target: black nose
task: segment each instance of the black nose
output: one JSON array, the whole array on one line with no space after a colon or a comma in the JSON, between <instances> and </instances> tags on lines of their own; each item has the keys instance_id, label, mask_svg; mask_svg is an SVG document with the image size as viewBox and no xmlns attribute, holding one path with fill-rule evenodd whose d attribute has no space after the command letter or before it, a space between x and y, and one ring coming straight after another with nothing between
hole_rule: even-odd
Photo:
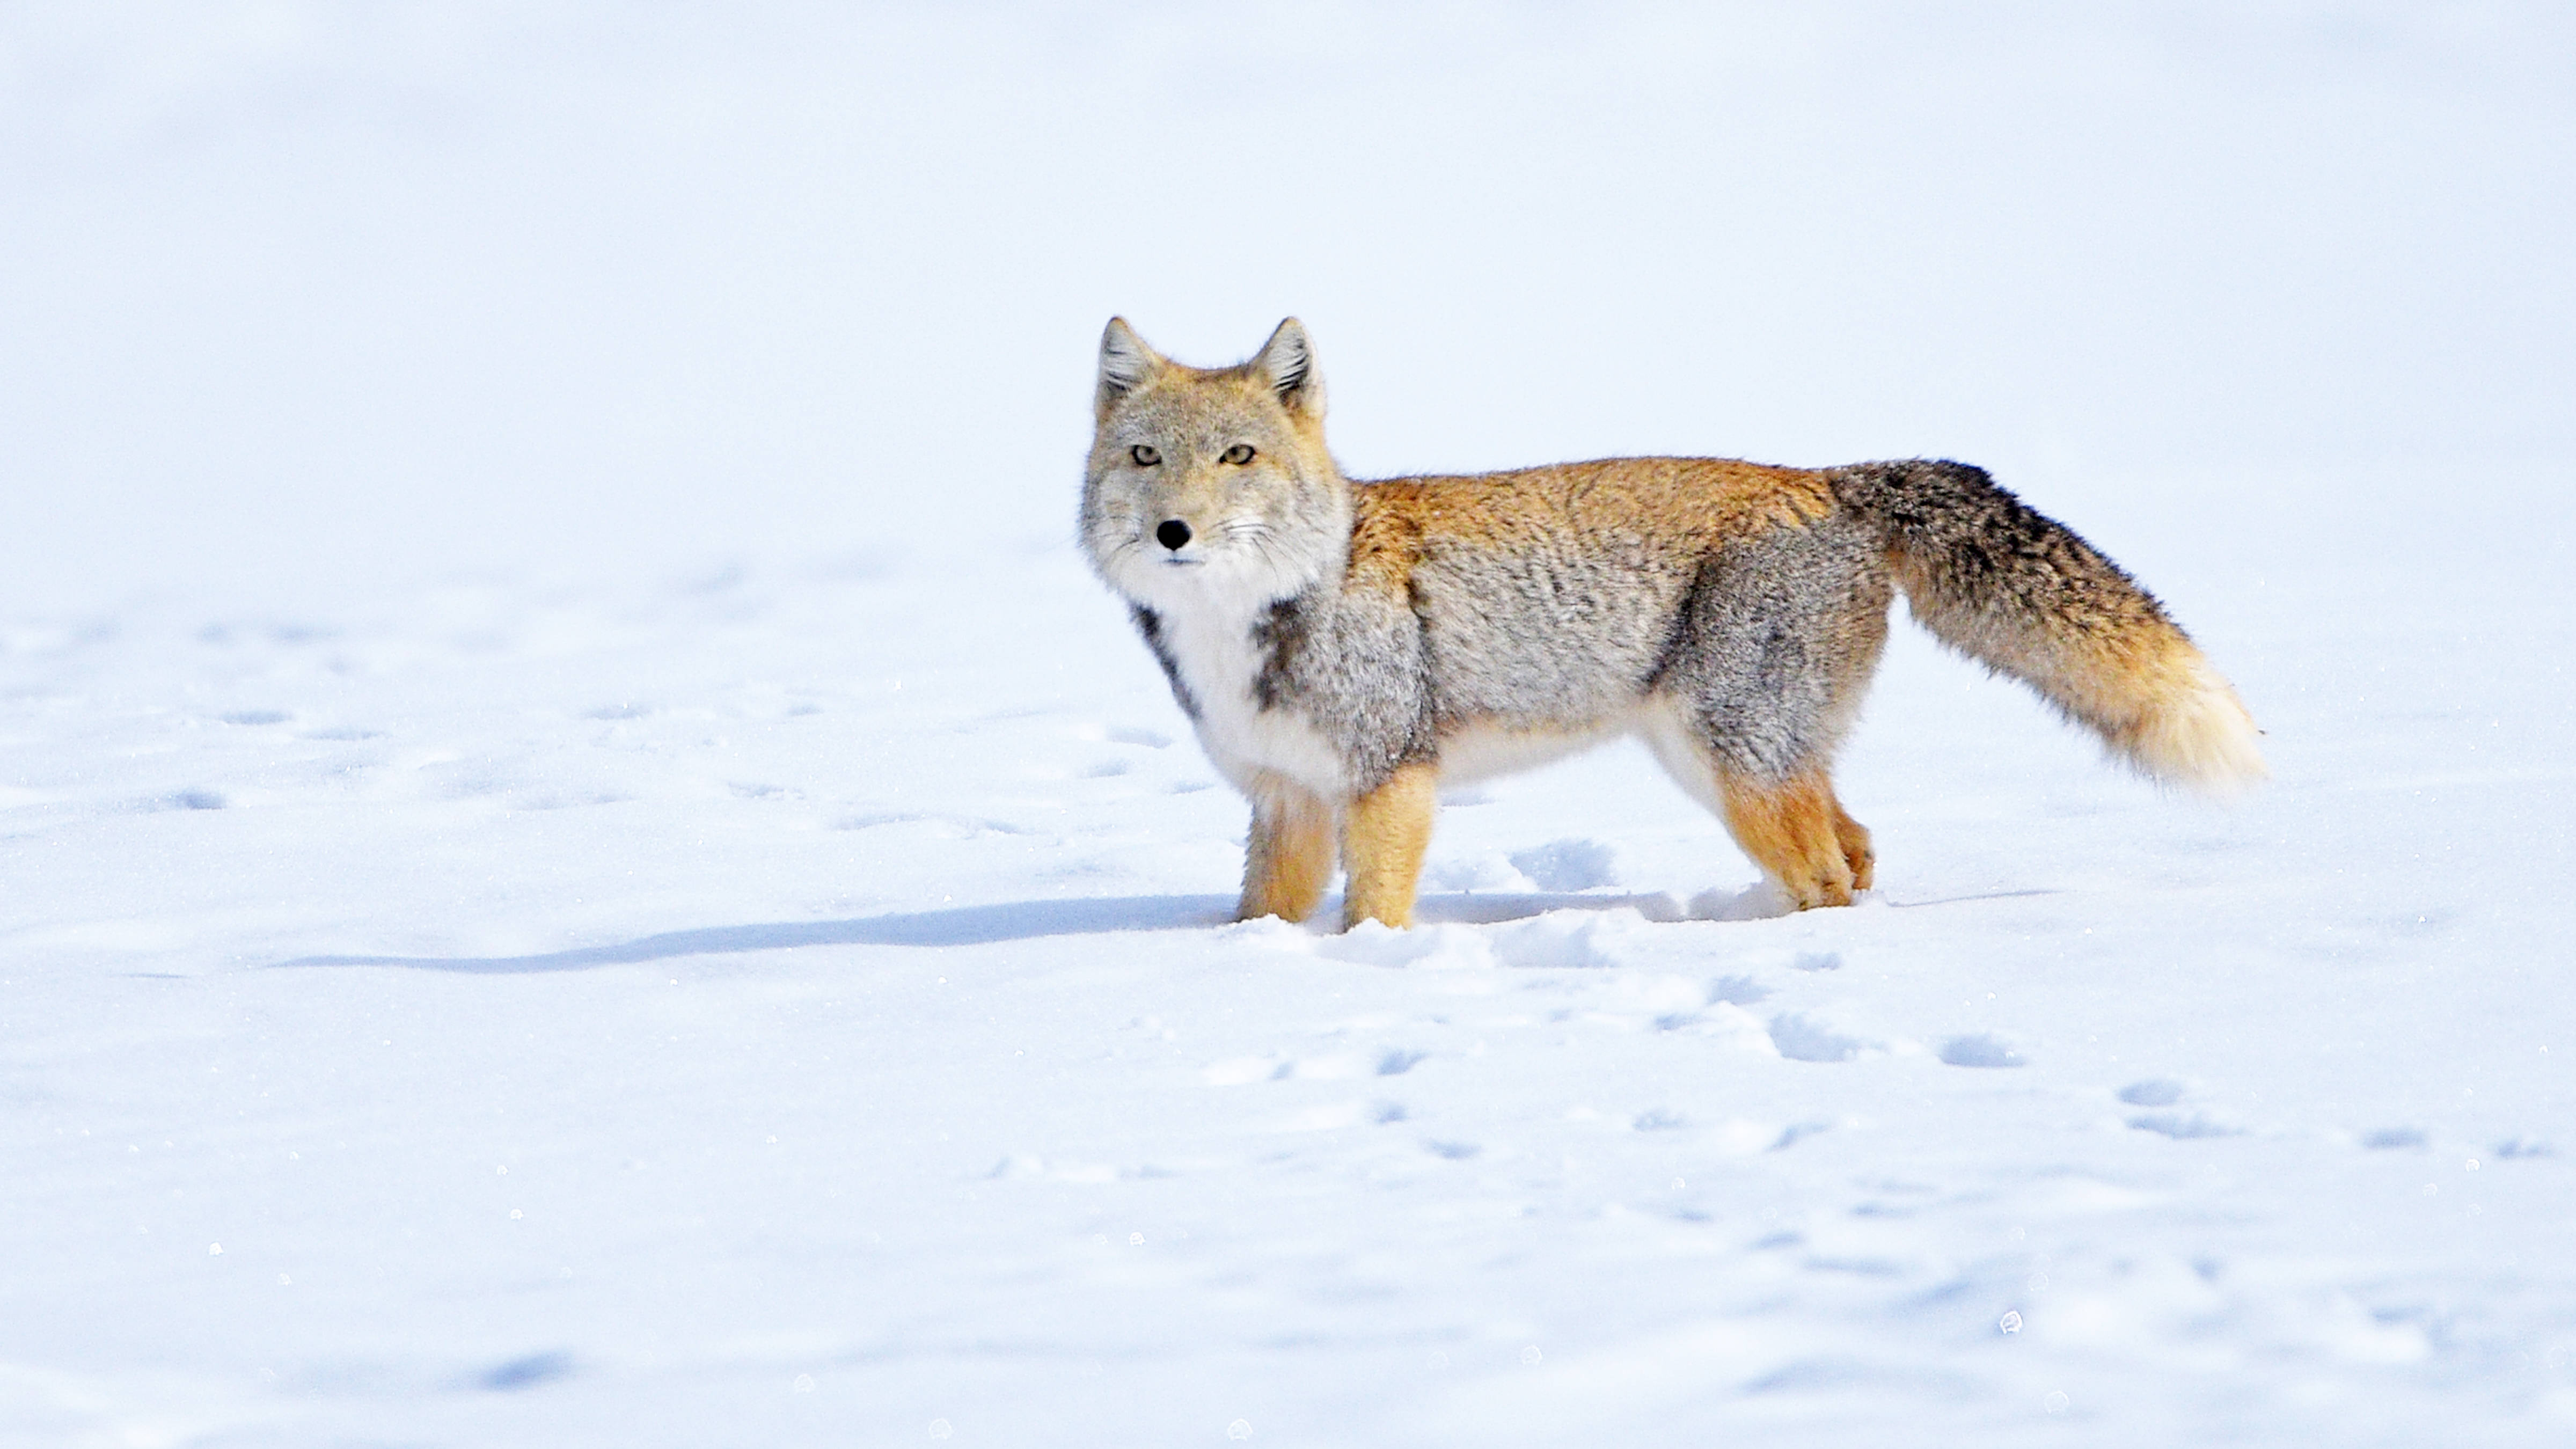
<instances>
[{"instance_id":1,"label":"black nose","mask_svg":"<svg viewBox=\"0 0 2576 1449\"><path fill-rule=\"evenodd\" d=\"M1168 549L1176 551L1184 547L1192 538L1192 530L1186 522L1178 519L1168 519L1161 523L1155 531L1155 538Z\"/></svg>"}]
</instances>

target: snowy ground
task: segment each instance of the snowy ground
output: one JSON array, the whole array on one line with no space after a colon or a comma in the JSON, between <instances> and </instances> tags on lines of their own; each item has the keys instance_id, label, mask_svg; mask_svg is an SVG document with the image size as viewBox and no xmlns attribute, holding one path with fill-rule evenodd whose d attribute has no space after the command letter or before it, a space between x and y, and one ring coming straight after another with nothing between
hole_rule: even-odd
<instances>
[{"instance_id":1,"label":"snowy ground","mask_svg":"<svg viewBox=\"0 0 2576 1449\"><path fill-rule=\"evenodd\" d=\"M1705 1445L1757 1433L1807 1445L2560 1444L2576 1437L2576 1076L2563 883L2576 874L2566 182L2565 26L2540 9L2180 8L2124 19L1972 8L1948 31L1892 7L1638 8L1590 26L1535 8L1451 45L1438 14L1227 26L1173 9L1123 30L1010 7L774 12L765 29L613 24L580 7L384 9L384 35L325 7L8 12L0 412L0 1102L0 1444L129 1446L902 1444ZM1666 447L1818 463L1919 450L1971 457L2100 543L2171 602L2266 725L2275 782L2233 811L2158 797L2038 709L1902 627L1840 780L1881 847L1881 891L1854 909L1781 916L1717 826L1625 747L1451 799L1413 933L1227 925L1243 826L1121 616L1069 548L1090 343L1111 309L1194 362L1240 354L1292 307L1316 327L1345 461L1363 473ZM1158 104L1230 105L1235 134L1282 132L1209 76L1250 56L1308 79L1286 175L1331 208L1393 207L1400 226L1134 248L1109 225L1136 205L1118 145ZM1873 223L1950 197L1980 220L1948 238ZM1178 175L1210 175L1232 140L1180 137ZM1751 213L1820 217L1814 231L1701 224Z\"/></svg>"},{"instance_id":2,"label":"snowy ground","mask_svg":"<svg viewBox=\"0 0 2576 1449\"><path fill-rule=\"evenodd\" d=\"M1224 925L1242 811L1197 755L1142 650L1063 546L973 568L927 558L710 577L619 595L462 583L366 616L148 617L10 640L4 1213L12 1235L0 1400L17 1441L166 1444L888 1442L1213 1443L1236 1421L1281 1444L1685 1443L1765 1425L1814 1441L2544 1443L2576 1431L2576 1105L2557 883L2570 873L2567 676L2576 590L2446 570L2441 606L2392 617L2370 572L2326 563L2244 577L2179 523L2161 556L2216 555L2167 587L2266 720L2279 780L2245 808L2217 814L2114 776L2027 700L1904 634L1846 769L1847 797L1880 835L1884 890L1857 909L1778 917L1720 831L1628 749L1483 789L1444 810L1427 927L1406 934Z\"/></svg>"}]
</instances>

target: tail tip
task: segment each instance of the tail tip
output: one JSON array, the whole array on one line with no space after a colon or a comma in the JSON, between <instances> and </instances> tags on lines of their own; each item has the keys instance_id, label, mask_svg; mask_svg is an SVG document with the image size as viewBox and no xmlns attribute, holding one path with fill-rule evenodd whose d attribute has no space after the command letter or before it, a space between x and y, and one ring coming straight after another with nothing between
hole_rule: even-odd
<instances>
[{"instance_id":1,"label":"tail tip","mask_svg":"<svg viewBox=\"0 0 2576 1449\"><path fill-rule=\"evenodd\" d=\"M2189 666L2121 742L2130 758L2152 777L2208 799L2231 802L2269 776L2258 745L2259 729L2229 683L2196 654Z\"/></svg>"}]
</instances>

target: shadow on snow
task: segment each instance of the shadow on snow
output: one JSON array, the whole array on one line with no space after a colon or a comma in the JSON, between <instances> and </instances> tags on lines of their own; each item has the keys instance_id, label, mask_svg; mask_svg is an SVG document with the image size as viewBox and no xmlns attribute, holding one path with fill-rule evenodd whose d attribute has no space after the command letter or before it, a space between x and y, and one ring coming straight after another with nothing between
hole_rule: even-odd
<instances>
[{"instance_id":1,"label":"shadow on snow","mask_svg":"<svg viewBox=\"0 0 2576 1449\"><path fill-rule=\"evenodd\" d=\"M478 974L523 974L587 969L692 956L840 945L954 947L1092 934L1208 929L1230 922L1234 900L1230 895L1120 897L1011 902L839 920L720 926L664 933L620 943L529 955L456 958L344 954L311 956L275 963L277 967L392 966ZM1423 923L1494 924L1566 909L1648 908L1665 896L1530 893L1426 895L1416 907ZM1328 901L1316 919L1334 919L1339 906Z\"/></svg>"}]
</instances>

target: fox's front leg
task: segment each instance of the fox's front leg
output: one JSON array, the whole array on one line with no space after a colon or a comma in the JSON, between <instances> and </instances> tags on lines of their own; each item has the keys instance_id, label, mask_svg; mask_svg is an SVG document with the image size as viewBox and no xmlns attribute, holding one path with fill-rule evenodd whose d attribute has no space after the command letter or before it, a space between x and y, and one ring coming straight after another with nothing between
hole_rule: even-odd
<instances>
[{"instance_id":1,"label":"fox's front leg","mask_svg":"<svg viewBox=\"0 0 2576 1449\"><path fill-rule=\"evenodd\" d=\"M1346 875L1344 929L1371 918L1398 929L1411 925L1419 876L1436 812L1436 769L1427 763L1400 766L1384 783L1353 801L1347 811L1343 841Z\"/></svg>"},{"instance_id":2,"label":"fox's front leg","mask_svg":"<svg viewBox=\"0 0 2576 1449\"><path fill-rule=\"evenodd\" d=\"M1333 868L1334 821L1331 807L1319 797L1295 785L1274 779L1264 780L1254 794L1254 809L1249 834L1244 882L1237 920L1250 920L1273 914L1291 922L1303 921L1313 912L1329 883Z\"/></svg>"}]
</instances>

